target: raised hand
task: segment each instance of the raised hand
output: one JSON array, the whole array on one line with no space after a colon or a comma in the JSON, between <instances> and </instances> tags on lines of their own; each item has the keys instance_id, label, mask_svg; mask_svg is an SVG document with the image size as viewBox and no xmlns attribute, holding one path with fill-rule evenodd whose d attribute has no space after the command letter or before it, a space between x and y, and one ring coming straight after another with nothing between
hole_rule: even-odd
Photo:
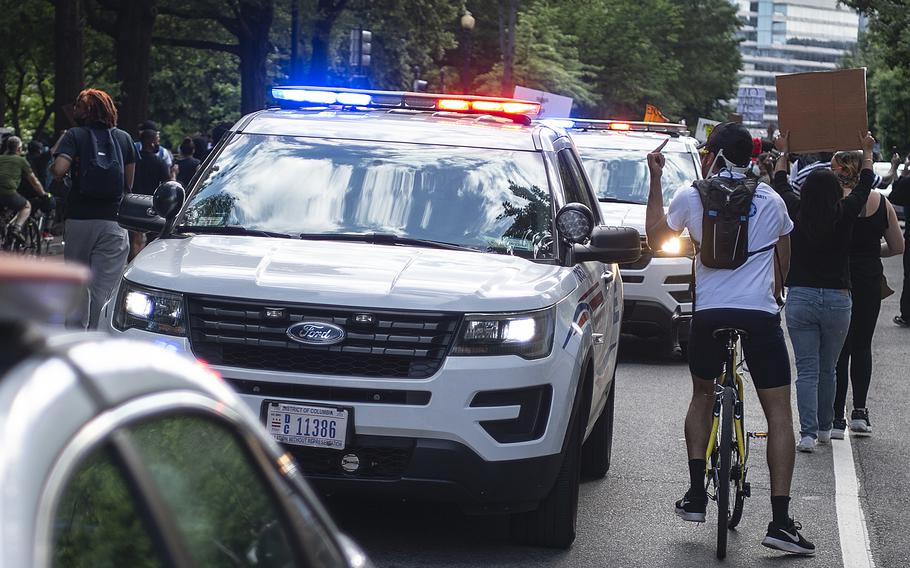
<instances>
[{"instance_id":1,"label":"raised hand","mask_svg":"<svg viewBox=\"0 0 910 568\"><path fill-rule=\"evenodd\" d=\"M860 135L861 145L863 152L871 155L876 141L869 130L863 134L861 131Z\"/></svg>"},{"instance_id":2,"label":"raised hand","mask_svg":"<svg viewBox=\"0 0 910 568\"><path fill-rule=\"evenodd\" d=\"M669 141L669 138L663 141L658 147L647 155L647 161L650 172L652 176L659 177L662 175L662 170L665 165L666 159L662 152L663 149Z\"/></svg>"},{"instance_id":3,"label":"raised hand","mask_svg":"<svg viewBox=\"0 0 910 568\"><path fill-rule=\"evenodd\" d=\"M774 148L780 152L785 154L789 152L789 143L790 131L784 132L774 140Z\"/></svg>"}]
</instances>

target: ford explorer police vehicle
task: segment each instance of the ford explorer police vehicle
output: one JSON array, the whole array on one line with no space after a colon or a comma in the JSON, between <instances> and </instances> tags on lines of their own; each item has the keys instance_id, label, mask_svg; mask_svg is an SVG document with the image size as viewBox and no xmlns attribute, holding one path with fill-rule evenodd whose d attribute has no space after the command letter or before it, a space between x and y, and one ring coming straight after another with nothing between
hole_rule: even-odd
<instances>
[{"instance_id":1,"label":"ford explorer police vehicle","mask_svg":"<svg viewBox=\"0 0 910 568\"><path fill-rule=\"evenodd\" d=\"M122 205L120 223L133 229L164 230L128 267L103 316L112 333L170 343L215 367L259 415L274 438L289 448L314 484L326 491L400 495L456 501L470 511L511 514L512 533L519 542L566 548L574 538L580 474L603 477L610 464L616 359L624 297L616 262L635 261L641 252L637 230L607 227L571 140L563 129L530 124L539 104L507 99L287 86L272 91L281 106L242 117L189 184L186 201L175 182L162 185L154 197L128 196Z\"/></svg>"},{"instance_id":2,"label":"ford explorer police vehicle","mask_svg":"<svg viewBox=\"0 0 910 568\"><path fill-rule=\"evenodd\" d=\"M648 243L645 237L645 216L650 180L645 156L669 136L669 141L663 152L667 160L662 181L665 206L669 204L678 189L689 186L700 177L699 157L696 149L697 141L688 136L685 125L599 120L573 120L558 120L555 125L567 127L580 153L584 167L597 195L603 217L607 224L632 227L640 231L642 242L642 255L637 262L621 266L625 304L622 332L642 337L659 337L672 355L681 356L687 344L692 309L690 285L694 247L686 234L662 243Z\"/></svg>"}]
</instances>

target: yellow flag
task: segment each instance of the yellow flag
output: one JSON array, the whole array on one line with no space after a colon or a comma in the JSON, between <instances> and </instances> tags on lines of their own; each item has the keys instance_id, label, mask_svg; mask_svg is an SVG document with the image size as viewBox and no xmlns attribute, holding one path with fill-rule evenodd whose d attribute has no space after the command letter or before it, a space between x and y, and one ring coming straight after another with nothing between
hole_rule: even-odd
<instances>
[{"instance_id":1,"label":"yellow flag","mask_svg":"<svg viewBox=\"0 0 910 568\"><path fill-rule=\"evenodd\" d=\"M647 104L644 119L645 122L650 122L665 123L670 122L662 113L657 107L651 104Z\"/></svg>"}]
</instances>

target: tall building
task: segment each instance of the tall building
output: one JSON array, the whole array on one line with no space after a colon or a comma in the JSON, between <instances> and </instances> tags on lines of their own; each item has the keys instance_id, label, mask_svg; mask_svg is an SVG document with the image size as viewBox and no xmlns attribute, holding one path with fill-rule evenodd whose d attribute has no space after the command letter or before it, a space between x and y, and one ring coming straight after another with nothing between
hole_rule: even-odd
<instances>
[{"instance_id":1,"label":"tall building","mask_svg":"<svg viewBox=\"0 0 910 568\"><path fill-rule=\"evenodd\" d=\"M745 124L756 129L777 121L777 105L775 85L775 75L836 69L843 56L855 47L862 23L858 14L851 9L839 4L837 0L735 0L743 25L740 31L743 66L740 82L739 96L743 101L747 114ZM762 113L762 91L764 91L763 111ZM739 99L732 101L736 105Z\"/></svg>"}]
</instances>

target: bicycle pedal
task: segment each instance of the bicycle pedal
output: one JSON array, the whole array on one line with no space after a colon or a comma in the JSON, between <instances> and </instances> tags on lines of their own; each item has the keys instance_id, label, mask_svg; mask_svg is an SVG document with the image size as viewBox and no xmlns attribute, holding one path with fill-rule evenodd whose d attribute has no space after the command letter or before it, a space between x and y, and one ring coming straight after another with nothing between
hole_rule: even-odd
<instances>
[{"instance_id":1,"label":"bicycle pedal","mask_svg":"<svg viewBox=\"0 0 910 568\"><path fill-rule=\"evenodd\" d=\"M760 438L767 438L769 433L765 432L749 432L748 435L749 437Z\"/></svg>"}]
</instances>

